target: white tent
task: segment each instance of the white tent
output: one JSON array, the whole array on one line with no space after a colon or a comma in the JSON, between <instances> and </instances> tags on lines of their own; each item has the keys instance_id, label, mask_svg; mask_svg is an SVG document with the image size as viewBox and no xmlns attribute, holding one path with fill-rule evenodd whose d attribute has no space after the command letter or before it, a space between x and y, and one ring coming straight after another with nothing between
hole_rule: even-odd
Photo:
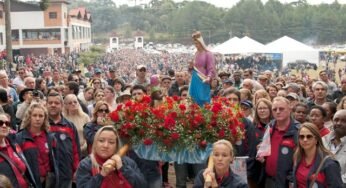
<instances>
[{"instance_id":1,"label":"white tent","mask_svg":"<svg viewBox=\"0 0 346 188\"><path fill-rule=\"evenodd\" d=\"M235 43L240 40L238 37L234 37L217 46L212 49L211 51L217 53L225 54L225 51L226 53L228 48L229 48Z\"/></svg>"},{"instance_id":2,"label":"white tent","mask_svg":"<svg viewBox=\"0 0 346 188\"><path fill-rule=\"evenodd\" d=\"M264 45L246 36L240 39L238 37L234 37L223 43L215 47L212 51L215 52L223 54L242 54L255 53L263 51Z\"/></svg>"},{"instance_id":3,"label":"white tent","mask_svg":"<svg viewBox=\"0 0 346 188\"><path fill-rule=\"evenodd\" d=\"M305 60L311 63L313 63L318 64L319 60L319 51L311 47L291 38L287 36L284 36L272 42L267 44L262 52L265 53L282 53L283 57L283 67L287 65L287 63L296 61L297 60Z\"/></svg>"},{"instance_id":4,"label":"white tent","mask_svg":"<svg viewBox=\"0 0 346 188\"><path fill-rule=\"evenodd\" d=\"M231 46L232 47L228 49L228 53L226 54L242 54L253 53L257 53L263 51L263 50L265 46L262 44L254 40L249 37L245 36Z\"/></svg>"}]
</instances>

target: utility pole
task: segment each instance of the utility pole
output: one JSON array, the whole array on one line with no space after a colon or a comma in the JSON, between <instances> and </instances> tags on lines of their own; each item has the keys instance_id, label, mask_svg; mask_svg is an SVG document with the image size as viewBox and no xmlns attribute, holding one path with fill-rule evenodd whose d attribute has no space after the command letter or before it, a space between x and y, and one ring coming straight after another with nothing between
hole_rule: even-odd
<instances>
[{"instance_id":1,"label":"utility pole","mask_svg":"<svg viewBox=\"0 0 346 188\"><path fill-rule=\"evenodd\" d=\"M12 38L11 25L11 21L10 12L11 14L10 7L10 1L12 0L5 0L5 8L4 6L5 14L5 23L6 41L6 49L7 57L6 57L8 65L7 66L13 63L12 46Z\"/></svg>"}]
</instances>

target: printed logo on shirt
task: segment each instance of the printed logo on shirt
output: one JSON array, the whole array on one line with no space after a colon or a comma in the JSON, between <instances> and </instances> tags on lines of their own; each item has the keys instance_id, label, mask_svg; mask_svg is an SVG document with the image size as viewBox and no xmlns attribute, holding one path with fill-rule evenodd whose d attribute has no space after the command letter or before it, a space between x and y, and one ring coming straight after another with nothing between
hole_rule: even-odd
<instances>
[{"instance_id":1,"label":"printed logo on shirt","mask_svg":"<svg viewBox=\"0 0 346 188\"><path fill-rule=\"evenodd\" d=\"M281 153L284 155L287 155L289 151L290 150L286 147L284 147L281 149Z\"/></svg>"},{"instance_id":2,"label":"printed logo on shirt","mask_svg":"<svg viewBox=\"0 0 346 188\"><path fill-rule=\"evenodd\" d=\"M242 144L242 140L240 140L235 143L235 144L239 146Z\"/></svg>"},{"instance_id":3,"label":"printed logo on shirt","mask_svg":"<svg viewBox=\"0 0 346 188\"><path fill-rule=\"evenodd\" d=\"M60 138L61 140L65 140L66 139L66 135L64 134L60 134Z\"/></svg>"}]
</instances>

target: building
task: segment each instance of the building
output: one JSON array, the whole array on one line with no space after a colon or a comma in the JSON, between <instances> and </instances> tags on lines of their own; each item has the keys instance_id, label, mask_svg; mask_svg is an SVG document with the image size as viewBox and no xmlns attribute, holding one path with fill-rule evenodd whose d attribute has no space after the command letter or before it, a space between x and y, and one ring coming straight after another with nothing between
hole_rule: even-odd
<instances>
[{"instance_id":1,"label":"building","mask_svg":"<svg viewBox=\"0 0 346 188\"><path fill-rule=\"evenodd\" d=\"M91 43L91 16L84 7L68 11L67 5L70 3L66 0L50 0L49 7L44 11L41 10L38 4L35 4L18 1L11 1L11 16L12 38L12 46L15 54L20 54L24 55L29 53L40 54L66 53L76 51L87 50ZM4 16L0 17L0 37L5 42L5 28L2 23L4 23ZM0 48L3 47L0 39Z\"/></svg>"}]
</instances>

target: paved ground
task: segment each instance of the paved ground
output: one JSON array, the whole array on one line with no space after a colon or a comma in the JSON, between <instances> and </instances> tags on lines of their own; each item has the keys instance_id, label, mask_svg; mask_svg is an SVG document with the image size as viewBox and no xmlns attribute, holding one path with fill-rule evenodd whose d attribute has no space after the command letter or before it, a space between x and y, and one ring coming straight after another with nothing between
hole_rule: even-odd
<instances>
[{"instance_id":1,"label":"paved ground","mask_svg":"<svg viewBox=\"0 0 346 188\"><path fill-rule=\"evenodd\" d=\"M175 188L176 186L175 181L176 183L175 174L174 168L173 164L171 164L169 165L168 176L168 180L171 186ZM192 183L188 183L187 186L187 188L192 188L193 184Z\"/></svg>"}]
</instances>

